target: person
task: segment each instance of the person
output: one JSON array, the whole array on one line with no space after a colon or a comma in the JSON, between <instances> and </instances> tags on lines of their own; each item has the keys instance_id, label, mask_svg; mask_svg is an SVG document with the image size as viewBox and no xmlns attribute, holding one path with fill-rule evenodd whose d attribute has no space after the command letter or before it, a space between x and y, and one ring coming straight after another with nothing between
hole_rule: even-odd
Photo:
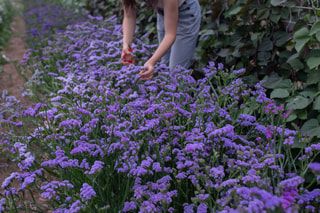
<instances>
[{"instance_id":1,"label":"person","mask_svg":"<svg viewBox=\"0 0 320 213\"><path fill-rule=\"evenodd\" d=\"M155 69L154 67L157 62L161 60L169 66L171 73L177 65L187 68L191 67L193 56L195 51L201 20L201 10L198 0L146 0L146 5L153 8L157 14L157 31L159 44L154 53L144 64L147 68L140 73L141 79L146 80L151 79L155 73ZM135 30L136 20L136 4L135 0L122 0L122 4L124 9L124 16L122 24L123 28L123 43L122 56L125 56L121 63L128 66L132 61L132 44Z\"/></svg>"}]
</instances>

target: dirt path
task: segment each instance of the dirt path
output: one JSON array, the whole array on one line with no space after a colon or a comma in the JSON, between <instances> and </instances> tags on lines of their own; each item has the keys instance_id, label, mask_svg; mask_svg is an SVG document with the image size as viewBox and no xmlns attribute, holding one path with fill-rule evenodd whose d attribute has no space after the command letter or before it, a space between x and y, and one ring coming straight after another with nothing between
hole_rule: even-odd
<instances>
[{"instance_id":1,"label":"dirt path","mask_svg":"<svg viewBox=\"0 0 320 213\"><path fill-rule=\"evenodd\" d=\"M3 51L6 56L11 60L9 61L15 61L20 62L26 50L26 44L24 40L23 41L23 37L25 30L25 25L24 21L22 17L17 15L15 16L11 25L13 29L12 35L10 40L7 46ZM0 89L1 93L5 89L9 91L9 95L15 96L18 99L22 101L22 103L28 103L27 98L23 97L21 92L25 81L23 77L19 73L12 62L11 62L3 66L4 71L0 75Z\"/></svg>"}]
</instances>

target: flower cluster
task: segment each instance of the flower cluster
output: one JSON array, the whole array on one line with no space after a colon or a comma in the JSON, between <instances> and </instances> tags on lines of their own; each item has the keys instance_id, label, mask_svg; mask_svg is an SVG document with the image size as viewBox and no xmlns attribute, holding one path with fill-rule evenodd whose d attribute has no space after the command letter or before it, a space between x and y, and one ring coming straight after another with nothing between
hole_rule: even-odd
<instances>
[{"instance_id":1,"label":"flower cluster","mask_svg":"<svg viewBox=\"0 0 320 213\"><path fill-rule=\"evenodd\" d=\"M304 141L302 151L294 157L291 151L296 143L300 143L298 131L287 129L285 125L285 110L270 100L260 82L253 87L246 85L241 78L234 79L234 75L242 74L243 69L236 71L229 75L224 69L222 65L211 62L204 69L205 76L201 79L194 79L190 70L178 66L172 74L166 65L158 63L155 68L157 73L151 80L142 81L138 75L147 56L154 50L154 46L145 44L136 38L133 53L140 57L136 65L122 66L119 61L121 53L122 30L115 17L104 19L89 16L87 20L70 25L62 32L57 33L50 41L40 36L43 46L40 50L30 49L23 62L35 71L28 83L31 94L44 93L46 99L29 107L20 113L21 117L36 120L36 128L22 140L15 144L17 160L26 173L13 173L3 184L5 199L10 201L32 183L39 184L42 197L48 199L49 208L54 212L95 212L106 209L119 212L218 212L250 212L293 211L299 208L317 209L318 190L305 189L303 184L308 181L304 176L309 169L318 174L318 164L310 164L311 158L301 159L300 164L291 160L305 154L303 150L310 147L314 152L312 157L316 157L320 151L315 145ZM41 155L30 151L33 143L46 153ZM10 184L13 179L21 181L21 189L16 190ZM30 38L38 35L29 31ZM35 8L26 14L36 13Z\"/></svg>"}]
</instances>

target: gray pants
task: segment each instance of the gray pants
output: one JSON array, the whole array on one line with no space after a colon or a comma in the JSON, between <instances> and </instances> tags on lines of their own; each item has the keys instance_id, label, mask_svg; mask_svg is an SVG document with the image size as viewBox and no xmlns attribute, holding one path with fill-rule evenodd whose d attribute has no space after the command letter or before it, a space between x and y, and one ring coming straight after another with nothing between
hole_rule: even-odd
<instances>
[{"instance_id":1,"label":"gray pants","mask_svg":"<svg viewBox=\"0 0 320 213\"><path fill-rule=\"evenodd\" d=\"M201 9L198 0L186 0L179 8L179 14L177 32L176 40L172 46L168 51L162 58L162 62L167 64L172 72L178 64L182 66L182 67L189 68L192 62L197 42L198 35L200 27L201 19ZM163 40L165 33L163 12L159 11L157 15L157 28L159 43Z\"/></svg>"}]
</instances>

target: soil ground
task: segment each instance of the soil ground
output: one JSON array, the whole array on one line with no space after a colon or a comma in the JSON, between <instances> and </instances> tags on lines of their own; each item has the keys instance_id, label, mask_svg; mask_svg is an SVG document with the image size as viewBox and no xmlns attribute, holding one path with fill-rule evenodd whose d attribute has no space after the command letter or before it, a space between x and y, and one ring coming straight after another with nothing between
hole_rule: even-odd
<instances>
[{"instance_id":1,"label":"soil ground","mask_svg":"<svg viewBox=\"0 0 320 213\"><path fill-rule=\"evenodd\" d=\"M28 104L29 100L22 96L21 90L23 87L25 82L24 78L20 75L12 61L20 62L26 50L26 44L23 38L24 33L25 29L25 25L24 21L22 17L18 15L16 15L13 20L11 27L13 31L11 35L11 38L3 52L10 60L10 63L3 65L3 71L0 75L0 94L3 90L7 90L10 96L14 96L18 99L23 103ZM0 153L0 183L14 171L18 170L17 169L12 162Z\"/></svg>"}]
</instances>

